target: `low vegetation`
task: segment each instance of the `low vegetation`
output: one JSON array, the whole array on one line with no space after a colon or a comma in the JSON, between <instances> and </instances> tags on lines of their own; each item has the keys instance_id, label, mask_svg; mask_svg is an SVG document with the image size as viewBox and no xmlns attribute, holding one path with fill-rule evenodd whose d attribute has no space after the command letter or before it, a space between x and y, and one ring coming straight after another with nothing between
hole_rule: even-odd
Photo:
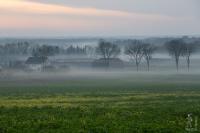
<instances>
[{"instance_id":1,"label":"low vegetation","mask_svg":"<svg viewBox=\"0 0 200 133\"><path fill-rule=\"evenodd\" d=\"M193 116L200 117L200 91L199 74L160 74L128 73L124 74L120 73L109 73L109 75L94 74L88 75L88 73L76 75L72 75L68 77L60 77L40 76L40 79L36 80L36 79L24 76L24 79L17 78L1 79L0 88L0 132L3 133L55 133L135 133L169 133L173 132L181 133L185 132L186 120L187 114L192 113Z\"/></svg>"}]
</instances>

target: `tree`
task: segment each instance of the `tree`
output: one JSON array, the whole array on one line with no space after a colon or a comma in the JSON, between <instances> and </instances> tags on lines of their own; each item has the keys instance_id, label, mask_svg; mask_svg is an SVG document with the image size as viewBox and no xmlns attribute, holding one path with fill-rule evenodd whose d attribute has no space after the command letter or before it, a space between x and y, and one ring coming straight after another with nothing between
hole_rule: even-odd
<instances>
[{"instance_id":1,"label":"tree","mask_svg":"<svg viewBox=\"0 0 200 133\"><path fill-rule=\"evenodd\" d=\"M52 56L59 53L59 47L58 46L54 46L42 45L43 46L39 46L34 49L33 48L32 54L33 56L44 57Z\"/></svg>"},{"instance_id":2,"label":"tree","mask_svg":"<svg viewBox=\"0 0 200 133\"><path fill-rule=\"evenodd\" d=\"M144 55L143 48L144 50L144 46L142 42L138 40L131 40L125 48L125 54L129 56L130 56L130 58L135 60L136 68L137 66L137 72L139 69L139 65Z\"/></svg>"},{"instance_id":3,"label":"tree","mask_svg":"<svg viewBox=\"0 0 200 133\"><path fill-rule=\"evenodd\" d=\"M156 49L157 48L153 45L146 43L144 43L143 46L143 51L144 57L147 63L148 70L149 72L150 64L150 60L152 59L152 55Z\"/></svg>"},{"instance_id":4,"label":"tree","mask_svg":"<svg viewBox=\"0 0 200 133\"><path fill-rule=\"evenodd\" d=\"M184 48L184 53L183 53L186 58L188 71L189 71L190 67L190 58L191 54L195 52L196 48L195 42L191 42L189 43L185 43Z\"/></svg>"},{"instance_id":5,"label":"tree","mask_svg":"<svg viewBox=\"0 0 200 133\"><path fill-rule=\"evenodd\" d=\"M73 45L69 46L65 51L65 54L74 55L86 55L86 49L84 46L83 48L78 46L74 46Z\"/></svg>"},{"instance_id":6,"label":"tree","mask_svg":"<svg viewBox=\"0 0 200 133\"><path fill-rule=\"evenodd\" d=\"M86 55L91 58L95 58L96 54L96 50L95 52L96 48L92 46L86 45L85 48Z\"/></svg>"},{"instance_id":7,"label":"tree","mask_svg":"<svg viewBox=\"0 0 200 133\"><path fill-rule=\"evenodd\" d=\"M185 45L185 42L183 40L179 39L175 39L173 40L172 40L168 42L165 44L167 49L169 53L169 55L171 55L174 59L175 57L176 68L178 72L179 69L179 62L180 56L183 56L184 55L185 47L184 49Z\"/></svg>"},{"instance_id":8,"label":"tree","mask_svg":"<svg viewBox=\"0 0 200 133\"><path fill-rule=\"evenodd\" d=\"M120 49L117 45L110 42L107 42L103 40L100 40L97 49L96 47L96 52L101 55L105 62L105 64L108 68L109 66L109 62L111 58L115 58L118 54L119 55L121 50Z\"/></svg>"},{"instance_id":9,"label":"tree","mask_svg":"<svg viewBox=\"0 0 200 133\"><path fill-rule=\"evenodd\" d=\"M20 58L20 56L28 55L29 54L29 50L31 46L30 47L30 43L26 42L15 42L13 43L7 43L0 46L0 55L2 56L1 59L2 64L4 64L4 65L9 67L10 65L11 64Z\"/></svg>"}]
</instances>

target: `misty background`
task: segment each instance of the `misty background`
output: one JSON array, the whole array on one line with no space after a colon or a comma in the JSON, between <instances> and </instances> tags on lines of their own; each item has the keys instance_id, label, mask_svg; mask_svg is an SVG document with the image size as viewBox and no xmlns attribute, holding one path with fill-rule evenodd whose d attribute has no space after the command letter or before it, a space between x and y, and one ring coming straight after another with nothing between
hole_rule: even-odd
<instances>
[{"instance_id":1,"label":"misty background","mask_svg":"<svg viewBox=\"0 0 200 133\"><path fill-rule=\"evenodd\" d=\"M188 68L188 62L190 65L190 71L199 71L199 33L200 29L199 22L200 22L199 9L200 4L199 0L171 0L167 1L161 0L127 0L123 1L119 0L112 0L108 1L104 0L86 0L82 1L78 0L58 0L0 0L0 67L2 75L7 75L4 73L24 72L28 73L55 72L68 72L73 70L96 71L137 71L144 72L148 71L155 72L176 72L179 67L179 72L186 72ZM195 48L188 55L184 52L178 53L178 57L166 47L166 43L172 43L178 39L183 40L183 45L190 43L195 44ZM149 55L144 56L144 48L141 48L142 54L136 60L133 53L127 49L134 49L135 45L130 45L138 41L142 44L148 44L153 47ZM100 43L103 38L104 44L108 44L110 47L101 47ZM109 54L105 55L104 48L110 50ZM176 62L177 58L179 63L178 67ZM189 57L189 61L185 59ZM109 65L109 70L107 70Z\"/></svg>"},{"instance_id":2,"label":"misty background","mask_svg":"<svg viewBox=\"0 0 200 133\"><path fill-rule=\"evenodd\" d=\"M12 38L4 38L0 39L0 63L1 71L24 72L48 72L46 73L55 72L67 72L75 70L76 71L107 71L107 69L110 71L129 71L136 72L137 70L136 58L131 58L130 54L126 54L126 49L128 50L131 48L125 48L130 45L135 46L134 41L139 41L142 43L140 45L144 44L148 44L156 49L152 51L149 59L150 63L149 71L154 72L176 72L175 57L169 53L166 44L174 40L183 40L186 42L192 43L196 46L192 49L194 49L190 54L190 71L199 71L200 63L200 55L199 57L200 49L200 37L195 37L184 36L182 37L110 37L100 38L96 37L86 38L62 38L54 39L50 38L42 39ZM116 47L119 51L114 52L116 53L111 53L110 57L106 58L102 55L102 51L98 52L102 39L105 43L109 43ZM141 56L141 60L138 66L140 72L148 72L145 55L142 52ZM179 72L187 72L187 61L185 55L180 55L180 59ZM109 63L107 67L107 62Z\"/></svg>"}]
</instances>

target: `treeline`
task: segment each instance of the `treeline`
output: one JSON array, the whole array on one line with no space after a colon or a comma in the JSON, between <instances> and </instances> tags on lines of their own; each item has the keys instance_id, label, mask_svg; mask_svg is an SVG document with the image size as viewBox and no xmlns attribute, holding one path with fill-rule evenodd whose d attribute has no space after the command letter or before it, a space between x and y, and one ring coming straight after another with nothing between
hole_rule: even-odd
<instances>
[{"instance_id":1,"label":"treeline","mask_svg":"<svg viewBox=\"0 0 200 133\"><path fill-rule=\"evenodd\" d=\"M11 64L15 64L31 56L36 57L46 57L58 55L74 55L85 56L90 54L90 46L81 47L77 46L72 46L72 45L65 48L62 47L62 46L44 45L40 45L27 42L17 42L15 43L7 43L3 45L0 45L0 67L9 67L14 66Z\"/></svg>"},{"instance_id":2,"label":"treeline","mask_svg":"<svg viewBox=\"0 0 200 133\"><path fill-rule=\"evenodd\" d=\"M0 55L25 55L42 56L53 56L58 54L69 55L87 55L88 50L90 47L91 46L86 46L82 47L78 46L73 46L71 45L66 48L62 48L61 46L44 45L30 44L32 43L26 42L20 42L16 43L9 43L2 45L0 45Z\"/></svg>"},{"instance_id":3,"label":"treeline","mask_svg":"<svg viewBox=\"0 0 200 133\"><path fill-rule=\"evenodd\" d=\"M69 55L87 55L87 51L86 47L87 49L86 45L85 47L74 46L70 45L69 47L61 49L60 52L60 54Z\"/></svg>"},{"instance_id":4,"label":"treeline","mask_svg":"<svg viewBox=\"0 0 200 133\"><path fill-rule=\"evenodd\" d=\"M61 49L57 46L53 46L43 45L42 46L38 46L34 48L33 48L32 52L32 56L43 57L53 56L57 54L59 54L60 50Z\"/></svg>"},{"instance_id":5,"label":"treeline","mask_svg":"<svg viewBox=\"0 0 200 133\"><path fill-rule=\"evenodd\" d=\"M27 55L29 52L30 54L33 49L33 47L31 47L30 43L26 42L19 42L15 43L9 43L4 45L0 45L0 55Z\"/></svg>"},{"instance_id":6,"label":"treeline","mask_svg":"<svg viewBox=\"0 0 200 133\"><path fill-rule=\"evenodd\" d=\"M119 45L118 45L114 43L105 41L106 40L101 40L99 43L97 48L96 49L97 53L105 60L105 65L109 66L109 62L112 58L116 58L119 54L124 54L129 56L130 60L134 61L137 68L137 72L139 70L139 66L142 60L146 60L146 62L148 70L149 71L151 59L152 59L152 55L156 52L157 48L154 44L147 43L140 40L128 40L126 44L123 48L120 48ZM164 46L168 52L171 57L175 59L176 66L177 72L179 69L179 61L180 57L184 57L186 59L188 71L189 71L190 65L190 58L193 53L198 49L200 43L196 41L185 41L185 40L181 38L179 39L175 39L168 41L164 44Z\"/></svg>"},{"instance_id":7,"label":"treeline","mask_svg":"<svg viewBox=\"0 0 200 133\"><path fill-rule=\"evenodd\" d=\"M99 46L75 46L71 45L67 47L62 46L42 45L38 45L32 44L28 42L23 42L11 43L3 45L0 45L0 55L4 55L3 58L7 55L12 56L20 55L35 56L46 56L44 57L59 55L74 55L87 56L93 58L97 58L98 57L104 59L105 63L105 66L109 66L109 63L112 58L117 58L117 56L122 55L127 55L131 61L135 62L136 67L138 72L142 59L146 61L147 68L149 72L150 66L153 54L159 51L160 45L159 46L144 40L124 40L119 43L119 41L113 41L99 40L98 45ZM191 56L193 53L198 52L197 49L199 49L200 42L195 39L176 38L172 38L164 43L165 44L161 46L163 47L175 61L177 72L179 69L179 61L181 57L185 58L187 65L188 71L190 68L190 60ZM122 43L125 42L127 43Z\"/></svg>"}]
</instances>

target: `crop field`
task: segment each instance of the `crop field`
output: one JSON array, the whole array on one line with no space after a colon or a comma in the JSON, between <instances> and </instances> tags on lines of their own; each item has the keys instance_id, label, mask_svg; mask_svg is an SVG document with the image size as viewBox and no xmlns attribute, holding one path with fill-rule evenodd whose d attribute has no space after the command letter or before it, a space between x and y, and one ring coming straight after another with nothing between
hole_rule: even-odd
<instances>
[{"instance_id":1,"label":"crop field","mask_svg":"<svg viewBox=\"0 0 200 133\"><path fill-rule=\"evenodd\" d=\"M114 73L110 72L102 73L88 73L86 72L82 74L68 75L55 74L39 76L31 76L28 74L21 74L13 75L8 78L0 78L0 133L182 133L187 132L186 128L187 122L187 115L192 113L192 117L200 118L200 73L154 73L140 73L118 72ZM193 132L200 132L200 125L197 124L197 131ZM192 124L194 126L194 119Z\"/></svg>"}]
</instances>

